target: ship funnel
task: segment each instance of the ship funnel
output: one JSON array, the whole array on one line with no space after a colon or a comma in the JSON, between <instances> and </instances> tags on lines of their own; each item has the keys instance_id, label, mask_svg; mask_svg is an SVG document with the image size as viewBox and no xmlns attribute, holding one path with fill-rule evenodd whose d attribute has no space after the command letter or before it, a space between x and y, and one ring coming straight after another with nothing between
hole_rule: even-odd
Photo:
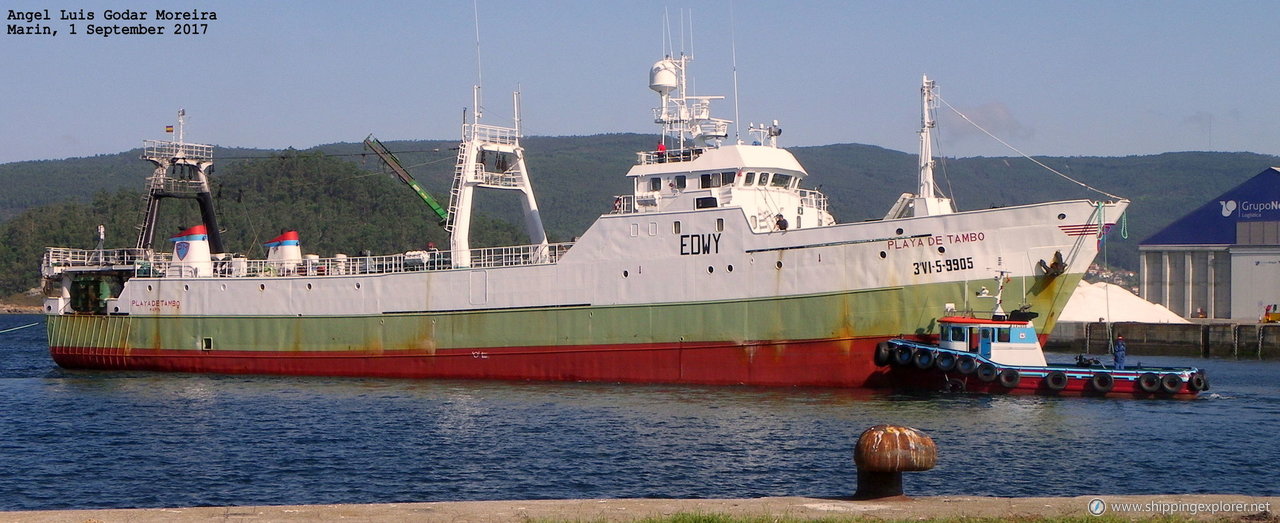
<instances>
[{"instance_id":1,"label":"ship funnel","mask_svg":"<svg viewBox=\"0 0 1280 523\"><path fill-rule=\"evenodd\" d=\"M186 229L168 239L174 243L173 259L169 269L174 276L185 277L207 277L213 275L209 238L206 226L198 225Z\"/></svg>"},{"instance_id":2,"label":"ship funnel","mask_svg":"<svg viewBox=\"0 0 1280 523\"><path fill-rule=\"evenodd\" d=\"M302 257L298 232L294 230L288 230L263 245L268 248L268 268L281 275L293 274L302 261Z\"/></svg>"},{"instance_id":3,"label":"ship funnel","mask_svg":"<svg viewBox=\"0 0 1280 523\"><path fill-rule=\"evenodd\" d=\"M651 69L650 74L650 88L664 97L677 88L678 86L677 66L671 59L665 59L655 63Z\"/></svg>"}]
</instances>

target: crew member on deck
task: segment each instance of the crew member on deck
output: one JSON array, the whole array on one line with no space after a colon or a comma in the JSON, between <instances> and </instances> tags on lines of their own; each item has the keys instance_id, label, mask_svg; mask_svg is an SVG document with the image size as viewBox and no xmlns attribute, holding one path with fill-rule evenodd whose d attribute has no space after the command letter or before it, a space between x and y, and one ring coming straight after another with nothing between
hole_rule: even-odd
<instances>
[{"instance_id":1,"label":"crew member on deck","mask_svg":"<svg viewBox=\"0 0 1280 523\"><path fill-rule=\"evenodd\" d=\"M1115 370L1124 370L1124 365L1127 349L1123 336L1117 336L1116 341L1112 349L1115 366Z\"/></svg>"},{"instance_id":2,"label":"crew member on deck","mask_svg":"<svg viewBox=\"0 0 1280 523\"><path fill-rule=\"evenodd\" d=\"M776 229L780 231L786 231L789 226L788 222L782 214L777 214L775 221Z\"/></svg>"}]
</instances>

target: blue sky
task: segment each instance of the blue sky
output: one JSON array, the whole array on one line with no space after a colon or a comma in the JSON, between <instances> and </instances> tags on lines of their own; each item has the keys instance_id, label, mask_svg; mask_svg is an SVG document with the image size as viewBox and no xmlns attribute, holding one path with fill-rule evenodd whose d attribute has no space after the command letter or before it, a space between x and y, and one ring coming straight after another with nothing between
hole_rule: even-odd
<instances>
[{"instance_id":1,"label":"blue sky","mask_svg":"<svg viewBox=\"0 0 1280 523\"><path fill-rule=\"evenodd\" d=\"M479 1L481 60L487 123L509 124L511 90L522 89L526 135L592 135L607 132L656 132L650 112L658 96L647 88L648 67L661 57L664 9L669 14L677 47L680 12L692 12L692 66L696 94L729 96L718 107L718 116L733 118L731 36L736 34L740 113L744 132L748 122L781 121L783 145L866 143L902 151L915 151L918 124L918 84L923 73L938 81L940 96L1028 154L1117 156L1189 150L1252 151L1280 155L1280 99L1272 91L1280 82L1274 24L1280 18L1280 4L1270 1L736 1L614 2L585 0ZM179 107L188 111L187 140L226 146L306 148L323 143L361 140L371 132L383 139L457 139L462 109L471 103L471 85L477 80L473 2L246 2L197 0L179 6L160 0L50 3L10 0L0 11L49 8L57 19L59 8L99 12L99 20L79 23L81 35L69 35L68 21L44 22L60 32L54 37L0 34L0 162L117 153L163 137ZM200 36L110 36L83 35L83 24L134 24L101 20L103 10L160 8L216 10L218 19ZM942 152L949 156L1006 156L1016 154L941 110Z\"/></svg>"}]
</instances>

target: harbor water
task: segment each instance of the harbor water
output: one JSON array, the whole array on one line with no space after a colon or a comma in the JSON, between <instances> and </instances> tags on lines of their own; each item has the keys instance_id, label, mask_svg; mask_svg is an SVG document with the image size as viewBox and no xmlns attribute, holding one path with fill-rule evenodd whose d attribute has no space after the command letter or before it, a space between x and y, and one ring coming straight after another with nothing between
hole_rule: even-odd
<instances>
[{"instance_id":1,"label":"harbor water","mask_svg":"<svg viewBox=\"0 0 1280 523\"><path fill-rule=\"evenodd\" d=\"M847 390L570 383L393 380L74 371L57 368L48 355L43 324L0 334L0 510L408 502L462 500L645 497L732 498L771 496L848 496L856 489L851 449L863 429L881 422L913 426L932 436L939 448L935 470L906 474L905 489L912 495L1066 496L1118 494L1230 493L1280 496L1280 362L1143 356L1130 353L1130 363L1207 367L1212 389L1193 401L955 395ZM0 331L42 321L40 316L0 315ZM1050 360L1069 361L1069 354L1050 354Z\"/></svg>"}]
</instances>

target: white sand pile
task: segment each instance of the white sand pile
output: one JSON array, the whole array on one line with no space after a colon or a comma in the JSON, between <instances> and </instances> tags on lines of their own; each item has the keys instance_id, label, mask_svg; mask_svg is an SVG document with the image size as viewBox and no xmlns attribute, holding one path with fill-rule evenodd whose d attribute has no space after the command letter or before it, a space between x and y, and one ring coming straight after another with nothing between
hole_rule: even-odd
<instances>
[{"instance_id":1,"label":"white sand pile","mask_svg":"<svg viewBox=\"0 0 1280 523\"><path fill-rule=\"evenodd\" d=\"M1068 322L1094 322L1102 318L1106 321L1117 322L1128 321L1148 323L1191 323L1163 306L1146 301L1122 287L1102 282L1090 284L1082 280L1061 314L1059 321Z\"/></svg>"}]
</instances>

